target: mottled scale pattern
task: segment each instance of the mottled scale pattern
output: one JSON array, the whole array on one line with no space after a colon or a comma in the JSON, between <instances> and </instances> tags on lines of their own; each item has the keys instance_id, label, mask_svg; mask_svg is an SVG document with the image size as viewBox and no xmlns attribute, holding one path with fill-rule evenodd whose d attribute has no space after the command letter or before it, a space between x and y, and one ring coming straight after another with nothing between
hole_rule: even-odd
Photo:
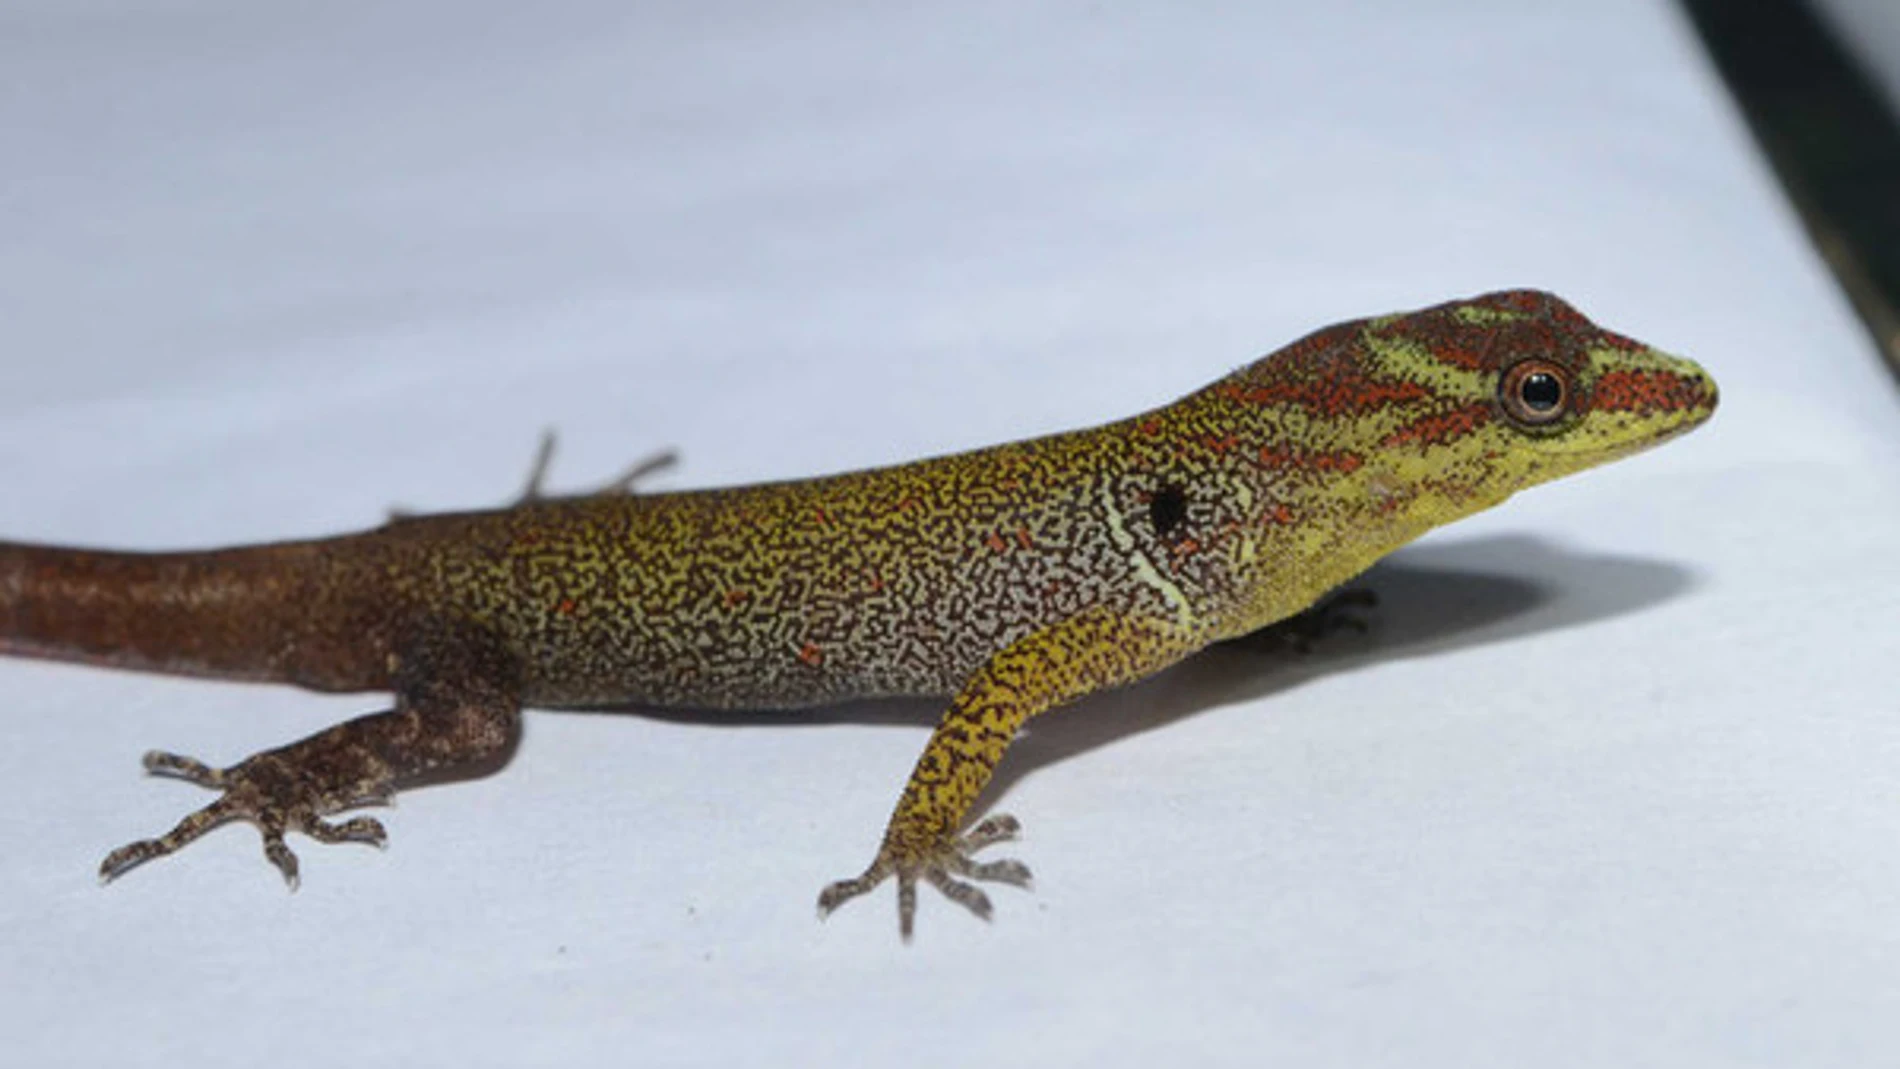
<instances>
[{"instance_id":1,"label":"mottled scale pattern","mask_svg":"<svg viewBox=\"0 0 1900 1069\"><path fill-rule=\"evenodd\" d=\"M1323 329L1172 404L1104 426L880 469L796 481L686 493L529 497L509 509L397 519L371 532L315 541L198 553L128 554L0 544L0 652L396 694L396 707L219 770L170 754L150 755L148 766L225 792L166 836L131 845L107 859L106 875L175 849L224 818L257 822L278 868L295 875L282 832L300 829L324 841L381 840L381 825L326 825L323 817L422 774L489 760L513 733L521 705L647 704L717 710L799 707L881 695L951 695L867 870L824 891L822 911L895 876L903 930L909 933L919 879L985 916L990 902L968 879L1026 882L1022 865L970 856L1018 827L1000 815L961 835L972 805L1024 720L1051 707L1149 675L1209 644L1291 617L1401 544L1524 488L1656 445L1703 422L1716 406L1715 384L1698 366L1599 327L1550 294L1518 289Z\"/></svg>"},{"instance_id":2,"label":"mottled scale pattern","mask_svg":"<svg viewBox=\"0 0 1900 1069\"><path fill-rule=\"evenodd\" d=\"M715 708L791 707L876 695L950 693L991 655L1047 620L1106 604L1127 612L1160 611L1161 595L1138 580L1136 558L1114 533L1140 519L1112 515L1126 460L1106 454L1090 436L1066 436L902 467L737 490L549 502L502 514L439 517L407 522L397 534L430 547L426 569L402 570L415 584L404 595L433 605L447 601L526 652L528 700L557 704L631 701Z\"/></svg>"}]
</instances>

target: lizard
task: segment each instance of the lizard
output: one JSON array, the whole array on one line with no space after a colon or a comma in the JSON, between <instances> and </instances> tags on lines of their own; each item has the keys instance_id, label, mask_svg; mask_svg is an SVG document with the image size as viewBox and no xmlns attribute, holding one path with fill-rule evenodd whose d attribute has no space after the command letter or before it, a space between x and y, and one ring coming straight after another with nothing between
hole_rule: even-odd
<instances>
[{"instance_id":1,"label":"lizard","mask_svg":"<svg viewBox=\"0 0 1900 1069\"><path fill-rule=\"evenodd\" d=\"M374 529L326 538L183 552L124 552L0 542L0 653L149 671L291 684L320 691L393 693L393 705L225 767L153 750L144 768L220 792L166 833L112 850L98 870L106 882L231 820L255 824L266 856L294 890L300 869L284 837L293 830L322 843L386 841L380 820L337 813L384 801L409 782L484 771L510 752L524 706L648 705L705 711L794 709L880 696L948 696L948 704L904 785L868 868L822 889L820 915L895 878L901 936L911 938L920 881L987 920L993 908L978 882L1028 885L1026 865L974 855L1021 830L1014 818L995 814L966 829L974 802L1031 716L1158 673L1206 646L1289 619L1425 531L1498 504L1519 490L1641 451L1701 425L1717 407L1715 381L1696 364L1597 326L1560 298L1537 290L1510 290L1323 328L1172 403L1117 422L904 464L812 478L696 491L543 495L545 452L523 497L507 508L393 517Z\"/></svg>"}]
</instances>

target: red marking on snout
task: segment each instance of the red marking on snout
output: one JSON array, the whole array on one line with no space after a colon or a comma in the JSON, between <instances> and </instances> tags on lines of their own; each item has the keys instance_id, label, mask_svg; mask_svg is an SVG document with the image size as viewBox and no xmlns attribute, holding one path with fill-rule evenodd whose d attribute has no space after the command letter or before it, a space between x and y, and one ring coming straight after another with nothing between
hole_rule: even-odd
<instances>
[{"instance_id":1,"label":"red marking on snout","mask_svg":"<svg viewBox=\"0 0 1900 1069\"><path fill-rule=\"evenodd\" d=\"M1683 411L1707 406L1711 398L1703 381L1660 370L1626 370L1607 372L1598 379L1591 392L1591 406L1597 410L1630 412L1642 414Z\"/></svg>"}]
</instances>

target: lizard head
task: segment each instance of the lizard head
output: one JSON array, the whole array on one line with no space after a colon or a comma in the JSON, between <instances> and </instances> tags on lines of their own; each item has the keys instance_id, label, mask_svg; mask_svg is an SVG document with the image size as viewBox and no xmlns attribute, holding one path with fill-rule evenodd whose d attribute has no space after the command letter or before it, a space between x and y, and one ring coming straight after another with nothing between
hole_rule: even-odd
<instances>
[{"instance_id":1,"label":"lizard head","mask_svg":"<svg viewBox=\"0 0 1900 1069\"><path fill-rule=\"evenodd\" d=\"M1537 291L1511 290L1440 305L1413 313L1361 321L1327 367L1380 384L1394 397L1383 412L1345 413L1341 431L1382 462L1401 495L1429 504L1436 498L1445 515L1432 517L1435 524L1499 502L1518 490L1650 448L1705 423L1717 405L1716 383L1698 365L1597 326L1557 296Z\"/></svg>"},{"instance_id":2,"label":"lizard head","mask_svg":"<svg viewBox=\"0 0 1900 1069\"><path fill-rule=\"evenodd\" d=\"M1313 597L1426 530L1500 503L1516 491L1650 448L1704 423L1717 405L1716 384L1699 366L1597 326L1555 295L1517 289L1453 302L1410 313L1351 322L1317 332L1235 373L1198 395L1197 412L1212 426L1239 428L1248 494L1265 517L1240 551L1243 559L1299 561L1301 597ZM1266 609L1302 603L1280 591Z\"/></svg>"}]
</instances>

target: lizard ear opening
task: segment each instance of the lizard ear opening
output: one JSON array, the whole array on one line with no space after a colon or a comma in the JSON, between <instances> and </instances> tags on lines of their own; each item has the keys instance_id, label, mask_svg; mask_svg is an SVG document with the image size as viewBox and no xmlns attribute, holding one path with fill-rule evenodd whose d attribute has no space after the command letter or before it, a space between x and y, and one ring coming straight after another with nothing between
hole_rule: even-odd
<instances>
[{"instance_id":1,"label":"lizard ear opening","mask_svg":"<svg viewBox=\"0 0 1900 1069\"><path fill-rule=\"evenodd\" d=\"M1149 500L1150 518L1158 534L1165 538L1169 536L1185 522L1187 515L1187 501L1185 489L1178 483L1168 483L1156 489Z\"/></svg>"},{"instance_id":2,"label":"lizard ear opening","mask_svg":"<svg viewBox=\"0 0 1900 1069\"><path fill-rule=\"evenodd\" d=\"M1498 398L1503 411L1512 422L1526 428L1541 428L1556 422L1568 413L1573 395L1569 371L1560 365L1542 359L1529 359L1518 362L1506 370L1500 380Z\"/></svg>"}]
</instances>

